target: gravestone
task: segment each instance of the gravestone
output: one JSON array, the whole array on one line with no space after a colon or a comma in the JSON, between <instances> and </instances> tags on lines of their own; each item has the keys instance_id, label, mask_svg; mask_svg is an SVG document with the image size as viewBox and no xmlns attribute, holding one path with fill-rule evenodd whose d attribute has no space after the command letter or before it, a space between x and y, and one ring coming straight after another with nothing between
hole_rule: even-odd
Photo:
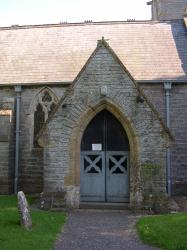
<instances>
[{"instance_id":1,"label":"gravestone","mask_svg":"<svg viewBox=\"0 0 187 250\"><path fill-rule=\"evenodd\" d=\"M32 227L32 220L30 215L28 203L26 199L25 194L21 191L19 191L17 195L18 201L18 208L20 216L21 222L21 224L25 229L30 230Z\"/></svg>"}]
</instances>

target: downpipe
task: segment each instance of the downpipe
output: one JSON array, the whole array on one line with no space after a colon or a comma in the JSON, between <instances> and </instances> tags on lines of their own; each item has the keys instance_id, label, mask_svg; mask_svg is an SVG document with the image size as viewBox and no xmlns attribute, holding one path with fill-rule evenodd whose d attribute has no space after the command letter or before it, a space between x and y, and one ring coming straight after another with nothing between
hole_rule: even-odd
<instances>
[{"instance_id":1,"label":"downpipe","mask_svg":"<svg viewBox=\"0 0 187 250\"><path fill-rule=\"evenodd\" d=\"M171 93L172 83L170 82L166 82L165 81L164 86L166 101L166 123L168 128L170 129L170 107L171 97ZM167 190L168 196L171 196L171 152L170 148L167 147L166 153L166 157L167 175Z\"/></svg>"},{"instance_id":2,"label":"downpipe","mask_svg":"<svg viewBox=\"0 0 187 250\"><path fill-rule=\"evenodd\" d=\"M18 186L19 170L19 154L20 136L20 115L21 97L21 86L15 86L16 98L16 134L15 151L15 167L14 184L14 194L18 195L17 194L18 190Z\"/></svg>"}]
</instances>

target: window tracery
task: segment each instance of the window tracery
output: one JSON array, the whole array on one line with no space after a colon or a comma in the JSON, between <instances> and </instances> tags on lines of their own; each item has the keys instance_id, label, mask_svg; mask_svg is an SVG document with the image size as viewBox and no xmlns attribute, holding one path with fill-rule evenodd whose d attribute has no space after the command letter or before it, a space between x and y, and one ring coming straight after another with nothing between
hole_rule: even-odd
<instances>
[{"instance_id":1,"label":"window tracery","mask_svg":"<svg viewBox=\"0 0 187 250\"><path fill-rule=\"evenodd\" d=\"M36 98L34 113L34 130L33 141L34 147L39 147L36 138L37 135L41 129L43 125L47 120L51 113L54 109L56 106L58 100L56 96L48 89L44 89L44 90L40 92L37 99Z\"/></svg>"}]
</instances>

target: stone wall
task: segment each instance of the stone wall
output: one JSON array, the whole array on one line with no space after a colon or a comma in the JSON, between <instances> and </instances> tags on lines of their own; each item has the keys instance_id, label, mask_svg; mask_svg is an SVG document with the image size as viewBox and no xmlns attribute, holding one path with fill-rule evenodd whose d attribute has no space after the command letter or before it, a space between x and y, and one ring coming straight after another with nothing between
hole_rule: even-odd
<instances>
[{"instance_id":1,"label":"stone wall","mask_svg":"<svg viewBox=\"0 0 187 250\"><path fill-rule=\"evenodd\" d=\"M170 112L171 118L171 131L175 138L175 140L172 144L171 153L171 171L172 193L173 195L178 194L187 194L187 138L186 134L187 126L187 108L186 110L187 102L187 84L173 84L171 92L171 108ZM144 90L147 95L151 100L165 121L165 95L164 91L163 84L141 84L141 86Z\"/></svg>"},{"instance_id":2,"label":"stone wall","mask_svg":"<svg viewBox=\"0 0 187 250\"><path fill-rule=\"evenodd\" d=\"M27 193L37 193L43 191L43 148L35 148L33 145L33 137L34 115L34 108L35 110L34 101L36 97L37 99L37 95L44 87L26 87L22 89L21 100L21 123L20 146L20 173L21 177L19 178L20 182L20 189ZM60 99L63 95L64 91L63 87L50 87L56 96Z\"/></svg>"},{"instance_id":3,"label":"stone wall","mask_svg":"<svg viewBox=\"0 0 187 250\"><path fill-rule=\"evenodd\" d=\"M8 194L13 192L13 188L14 166L14 138L15 120L14 99L14 91L10 88L4 88L4 90L0 92L0 130L1 128L0 137L0 194ZM5 113L8 109L9 114L5 115Z\"/></svg>"},{"instance_id":4,"label":"stone wall","mask_svg":"<svg viewBox=\"0 0 187 250\"><path fill-rule=\"evenodd\" d=\"M134 99L137 94L135 88L133 93L129 92L126 85L124 89L124 77L122 73L119 73L119 65L114 64L110 66L110 71L113 75L110 80L110 74L106 72L102 71L98 73L98 69L92 66L92 70L98 74L91 76L91 70L79 79L80 87L76 86L76 92L72 92L72 96L68 97L62 107L54 117L54 122L51 122L49 134L50 138L49 145L45 150L44 157L42 148L35 149L32 145L32 124L33 118L32 114L33 110L32 104L35 97L42 87L26 87L22 89L21 108L21 129L20 152L20 187L26 192L41 192L43 189L43 171L45 175L45 189L49 191L52 187L55 192L61 191L66 186L79 185L74 173L69 170L70 157L74 157L69 154L70 147L69 143L72 132L78 123L81 116L87 109L105 99L110 100L115 103L125 116L126 111L122 100L128 96L126 103L130 106L130 99ZM186 109L187 103L187 88L185 84L177 84L172 86L171 99L171 130L175 138L172 148L171 154L172 158L172 190L173 194L186 194L187 186L187 168L186 164L187 160L187 139L186 141L187 115ZM0 181L1 185L0 192L3 194L13 192L14 162L15 122L15 93L13 88L1 88L0 97L0 104L5 104L13 110L9 136L7 141L0 141ZM163 84L146 84L140 84L141 87L165 120L165 96ZM132 112L136 118L141 110L145 108L145 104L137 104L134 100ZM51 87L60 100L64 92L64 87ZM99 88L104 85L108 87L108 94L106 98L101 96ZM142 159L147 158L143 162L150 159L146 155L150 155L149 151L144 153L141 149L142 153ZM146 141L149 136L148 134L140 139ZM86 116L83 124L87 122ZM155 157L154 162L158 161ZM115 110L113 112L117 114ZM104 74L101 78L102 73Z\"/></svg>"},{"instance_id":5,"label":"stone wall","mask_svg":"<svg viewBox=\"0 0 187 250\"><path fill-rule=\"evenodd\" d=\"M160 114L164 121L165 121L165 94L164 90L163 83L145 83L141 83L140 86L144 91L144 92L154 105Z\"/></svg>"},{"instance_id":6,"label":"stone wall","mask_svg":"<svg viewBox=\"0 0 187 250\"><path fill-rule=\"evenodd\" d=\"M175 138L175 142L172 148L171 154L172 160L171 158L172 166L172 176L173 190L173 194L183 194L187 195L187 137L186 133L187 129L187 88L186 84L177 84L173 86L171 94L171 123L172 133L174 134Z\"/></svg>"},{"instance_id":7,"label":"stone wall","mask_svg":"<svg viewBox=\"0 0 187 250\"><path fill-rule=\"evenodd\" d=\"M37 97L37 94L44 88L40 86L36 87L28 86L30 87L23 87L21 94L21 102L20 125L20 140L19 183L19 190L22 190L27 193L37 193L43 191L43 148L34 148L33 143L33 134L34 116L33 116L35 107L34 106L34 101ZM8 140L4 141L0 141L0 159L1 157L0 166L0 193L4 194L13 192L14 167L15 156L14 158L15 152L15 102L16 94L13 87L6 88L1 87L0 96L0 105L12 109L12 117L9 131ZM51 89L58 98L59 99L61 98L64 92L64 88L62 87L53 86ZM3 128L0 129L3 131Z\"/></svg>"},{"instance_id":8,"label":"stone wall","mask_svg":"<svg viewBox=\"0 0 187 250\"><path fill-rule=\"evenodd\" d=\"M152 19L155 20L161 20L159 21L168 20L183 19L185 11L185 9L187 6L187 0L153 0L152 7Z\"/></svg>"},{"instance_id":9,"label":"stone wall","mask_svg":"<svg viewBox=\"0 0 187 250\"><path fill-rule=\"evenodd\" d=\"M80 174L80 146L82 134L90 120L102 109L106 109L113 113L119 120L125 129L129 138L131 151L130 154L131 161L130 172L130 201L131 205L142 204L143 198L143 179L141 179L141 166L146 163L151 163L160 165L159 178L156 178L159 193L165 194L166 189L165 176L166 134L158 119L158 117L146 100L142 103L137 103L137 97L139 93L136 86L128 73L123 69L115 55L104 46L100 46L97 50L79 76L73 89L71 90L50 121L41 138L39 143L46 142L44 153L44 191L49 192L49 191L56 192L67 190L71 190L70 196L73 195L76 202L79 198ZM77 203L70 206L77 206ZM103 86L105 90L103 94Z\"/></svg>"}]
</instances>

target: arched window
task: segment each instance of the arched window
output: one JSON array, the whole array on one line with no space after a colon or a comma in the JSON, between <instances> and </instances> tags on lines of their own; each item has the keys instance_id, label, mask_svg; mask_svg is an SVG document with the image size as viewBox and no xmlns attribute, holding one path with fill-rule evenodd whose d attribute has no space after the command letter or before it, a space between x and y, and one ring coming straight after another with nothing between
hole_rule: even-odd
<instances>
[{"instance_id":1,"label":"arched window","mask_svg":"<svg viewBox=\"0 0 187 250\"><path fill-rule=\"evenodd\" d=\"M48 118L50 114L54 109L58 101L57 97L55 96L51 90L47 88L47 89L42 90L38 95L35 101L34 118L34 122L33 141L33 146L35 147L39 147L36 138L43 125L46 121Z\"/></svg>"}]
</instances>

